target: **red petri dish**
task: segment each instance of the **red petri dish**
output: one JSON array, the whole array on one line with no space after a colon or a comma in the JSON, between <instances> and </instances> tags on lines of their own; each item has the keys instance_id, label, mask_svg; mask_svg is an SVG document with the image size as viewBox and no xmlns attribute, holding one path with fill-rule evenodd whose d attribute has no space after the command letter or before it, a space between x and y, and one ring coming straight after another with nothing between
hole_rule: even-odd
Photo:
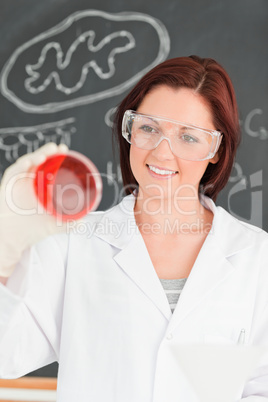
<instances>
[{"instance_id":1,"label":"red petri dish","mask_svg":"<svg viewBox=\"0 0 268 402\"><path fill-rule=\"evenodd\" d=\"M85 156L75 151L70 151L66 154L57 154L47 157L46 161L38 166L36 170L36 174L34 182L34 190L39 201L46 210L50 213L64 221L72 219L76 220L81 218L91 211L95 210L98 206L101 200L102 194L102 182L100 174L94 164Z\"/></svg>"}]
</instances>

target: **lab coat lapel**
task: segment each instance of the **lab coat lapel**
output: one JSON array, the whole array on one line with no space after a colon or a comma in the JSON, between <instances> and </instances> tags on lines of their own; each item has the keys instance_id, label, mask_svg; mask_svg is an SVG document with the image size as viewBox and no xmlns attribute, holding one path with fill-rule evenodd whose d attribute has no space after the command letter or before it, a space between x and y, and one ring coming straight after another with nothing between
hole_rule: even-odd
<instances>
[{"instance_id":1,"label":"lab coat lapel","mask_svg":"<svg viewBox=\"0 0 268 402\"><path fill-rule=\"evenodd\" d=\"M133 237L127 246L118 253L114 258L117 263L144 293L149 298L168 320L171 318L171 312L168 301L152 263L141 235L137 232Z\"/></svg>"},{"instance_id":2,"label":"lab coat lapel","mask_svg":"<svg viewBox=\"0 0 268 402\"><path fill-rule=\"evenodd\" d=\"M194 309L198 307L207 296L212 292L230 275L232 275L234 268L230 263L211 235L208 235L189 276L180 297L179 301L173 314L172 321L170 324L170 330L181 323Z\"/></svg>"},{"instance_id":3,"label":"lab coat lapel","mask_svg":"<svg viewBox=\"0 0 268 402\"><path fill-rule=\"evenodd\" d=\"M170 323L170 330L178 325L196 308L200 305L205 298L210 296L211 293L231 275L235 272L236 267L231 262L230 257L247 248L252 247L252 234L249 230L245 230L244 224L233 217L221 207L216 207L212 200L203 196L202 201L205 206L212 211L214 215L212 228L205 241L201 249L183 290Z\"/></svg>"},{"instance_id":4,"label":"lab coat lapel","mask_svg":"<svg viewBox=\"0 0 268 402\"><path fill-rule=\"evenodd\" d=\"M105 213L98 225L104 227L110 228L110 230L104 231L98 231L98 226L96 228L96 236L102 239L118 249L114 256L114 260L118 265L126 274L155 305L169 321L171 313L167 298L152 263L145 244L136 224L133 210L135 201L135 197L131 195L124 198L121 203Z\"/></svg>"}]
</instances>

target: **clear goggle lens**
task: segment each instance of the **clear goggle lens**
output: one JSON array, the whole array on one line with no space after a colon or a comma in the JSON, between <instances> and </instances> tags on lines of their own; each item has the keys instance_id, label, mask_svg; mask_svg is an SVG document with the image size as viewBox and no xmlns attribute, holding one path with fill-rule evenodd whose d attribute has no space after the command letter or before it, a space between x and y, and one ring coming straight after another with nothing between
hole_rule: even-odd
<instances>
[{"instance_id":1,"label":"clear goggle lens","mask_svg":"<svg viewBox=\"0 0 268 402\"><path fill-rule=\"evenodd\" d=\"M222 135L219 131L203 129L195 126L155 116L147 115L128 110L124 114L122 125L122 135L129 143L139 148L147 150L154 150L163 140L167 140L173 154L183 159L197 161L213 158L217 151L221 141Z\"/></svg>"}]
</instances>

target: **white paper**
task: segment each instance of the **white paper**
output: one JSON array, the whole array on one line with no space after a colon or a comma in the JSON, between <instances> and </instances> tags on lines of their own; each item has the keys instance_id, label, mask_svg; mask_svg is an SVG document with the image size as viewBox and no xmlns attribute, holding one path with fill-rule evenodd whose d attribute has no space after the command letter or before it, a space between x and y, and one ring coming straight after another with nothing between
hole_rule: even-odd
<instances>
[{"instance_id":1,"label":"white paper","mask_svg":"<svg viewBox=\"0 0 268 402\"><path fill-rule=\"evenodd\" d=\"M173 363L177 365L183 372L201 402L235 402L241 393L245 383L250 374L256 367L260 359L263 352L262 348L246 346L239 346L228 345L224 346L214 345L173 345L170 351L174 360Z\"/></svg>"}]
</instances>

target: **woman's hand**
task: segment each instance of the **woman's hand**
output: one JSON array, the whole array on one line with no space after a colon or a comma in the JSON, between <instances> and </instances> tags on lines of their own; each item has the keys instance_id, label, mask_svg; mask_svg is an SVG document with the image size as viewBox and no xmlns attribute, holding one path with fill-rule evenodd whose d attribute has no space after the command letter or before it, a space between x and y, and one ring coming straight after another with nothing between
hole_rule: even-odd
<instances>
[{"instance_id":1,"label":"woman's hand","mask_svg":"<svg viewBox=\"0 0 268 402\"><path fill-rule=\"evenodd\" d=\"M56 220L54 216L48 214L37 200L34 189L35 170L37 166L45 161L48 156L58 153L67 153L68 149L66 145L62 144L58 146L54 143L48 143L32 153L27 154L21 157L12 165L6 169L1 182L0 191L0 276L5 277L10 276L21 256L22 252L33 244L52 234L58 233L65 230L66 225Z\"/></svg>"}]
</instances>

